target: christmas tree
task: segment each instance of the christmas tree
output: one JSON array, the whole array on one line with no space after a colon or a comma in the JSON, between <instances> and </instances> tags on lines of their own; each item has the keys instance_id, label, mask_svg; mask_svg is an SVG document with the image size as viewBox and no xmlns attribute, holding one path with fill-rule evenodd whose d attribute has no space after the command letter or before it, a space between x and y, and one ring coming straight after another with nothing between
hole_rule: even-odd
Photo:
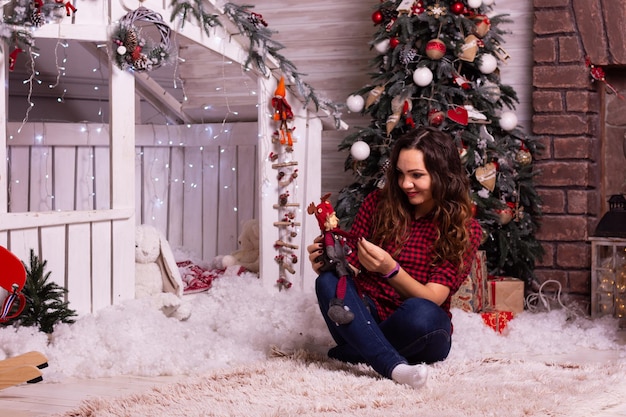
<instances>
[{"instance_id":1,"label":"christmas tree","mask_svg":"<svg viewBox=\"0 0 626 417\"><path fill-rule=\"evenodd\" d=\"M377 30L370 45L378 52L372 63L371 83L348 97L346 104L351 111L371 115L372 119L369 125L344 138L338 149L351 151L345 162L345 168L354 172L356 181L339 192L336 210L344 228L349 226L363 198L376 187L381 187L391 148L396 138L417 125L435 126L451 134L456 141L471 184L471 196L475 206L475 216L483 227L484 237L481 249L486 251L490 274L519 277L529 283L533 278L535 261L544 251L534 236L541 214L540 199L534 186L533 158L540 150L537 139L523 133L514 110L518 100L515 90L501 82L498 66L510 57L502 47L504 31L498 25L508 22L507 15L490 15L495 0L396 0L381 2L371 16Z\"/></svg>"}]
</instances>

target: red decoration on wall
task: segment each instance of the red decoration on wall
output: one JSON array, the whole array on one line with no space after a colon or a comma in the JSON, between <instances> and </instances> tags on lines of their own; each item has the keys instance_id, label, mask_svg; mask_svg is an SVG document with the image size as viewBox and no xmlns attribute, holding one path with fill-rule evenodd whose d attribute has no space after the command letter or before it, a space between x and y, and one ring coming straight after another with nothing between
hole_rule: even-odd
<instances>
[{"instance_id":1,"label":"red decoration on wall","mask_svg":"<svg viewBox=\"0 0 626 417\"><path fill-rule=\"evenodd\" d=\"M590 74L593 81L600 81L604 83L609 89L621 99L624 97L610 84L606 81L604 69L600 67L595 65L591 62L589 57L586 57L585 60L586 65L590 68Z\"/></svg>"}]
</instances>

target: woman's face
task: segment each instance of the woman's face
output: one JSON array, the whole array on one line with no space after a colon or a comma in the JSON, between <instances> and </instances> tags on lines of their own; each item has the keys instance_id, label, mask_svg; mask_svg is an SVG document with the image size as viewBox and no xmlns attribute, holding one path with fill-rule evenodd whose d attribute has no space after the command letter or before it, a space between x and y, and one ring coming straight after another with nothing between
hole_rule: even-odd
<instances>
[{"instance_id":1,"label":"woman's face","mask_svg":"<svg viewBox=\"0 0 626 417\"><path fill-rule=\"evenodd\" d=\"M396 168L398 177L398 184L407 196L410 203L416 207L416 214L418 217L427 214L434 206L431 187L432 183L431 177L425 167L423 151L412 149L405 149L400 152Z\"/></svg>"}]
</instances>

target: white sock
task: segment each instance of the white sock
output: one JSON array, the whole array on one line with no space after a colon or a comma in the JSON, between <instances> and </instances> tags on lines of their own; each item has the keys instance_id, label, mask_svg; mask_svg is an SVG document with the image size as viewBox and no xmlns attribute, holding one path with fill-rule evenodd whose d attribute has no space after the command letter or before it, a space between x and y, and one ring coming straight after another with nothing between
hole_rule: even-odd
<instances>
[{"instance_id":1,"label":"white sock","mask_svg":"<svg viewBox=\"0 0 626 417\"><path fill-rule=\"evenodd\" d=\"M391 376L394 381L398 383L408 385L416 389L419 388L425 384L428 376L428 369L426 365L422 364L413 365L403 364L399 364L392 370Z\"/></svg>"}]
</instances>

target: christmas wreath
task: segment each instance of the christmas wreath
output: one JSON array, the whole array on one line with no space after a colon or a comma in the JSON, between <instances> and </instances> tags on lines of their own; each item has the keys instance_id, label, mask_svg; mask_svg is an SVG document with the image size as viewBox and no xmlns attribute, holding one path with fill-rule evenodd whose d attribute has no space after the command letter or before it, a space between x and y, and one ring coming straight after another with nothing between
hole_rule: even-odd
<instances>
[{"instance_id":1,"label":"christmas wreath","mask_svg":"<svg viewBox=\"0 0 626 417\"><path fill-rule=\"evenodd\" d=\"M113 33L112 40L115 46L115 60L119 68L137 71L148 71L158 68L169 60L170 56L170 28L163 20L161 15L153 11L143 7L139 8L126 14L120 21ZM144 27L137 26L137 22L145 22L152 23L158 31L160 35L160 42L157 44L149 38L143 38L141 32Z\"/></svg>"}]
</instances>

